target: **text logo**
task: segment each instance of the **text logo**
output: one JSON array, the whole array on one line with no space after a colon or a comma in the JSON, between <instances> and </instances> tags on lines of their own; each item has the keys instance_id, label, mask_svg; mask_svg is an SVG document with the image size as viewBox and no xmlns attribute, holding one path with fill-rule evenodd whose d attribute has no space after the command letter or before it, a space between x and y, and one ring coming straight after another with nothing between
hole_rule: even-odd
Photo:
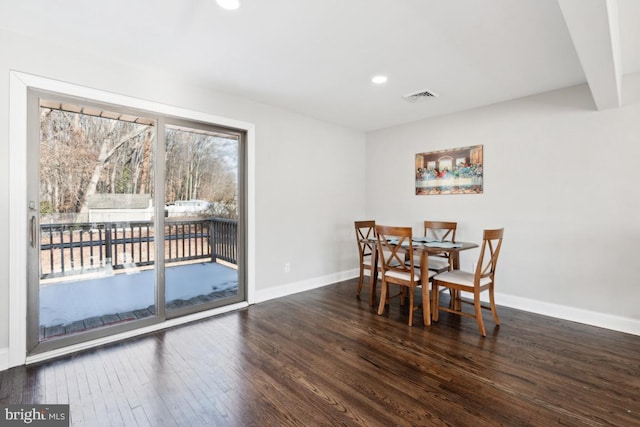
<instances>
[{"instance_id":1,"label":"text logo","mask_svg":"<svg viewBox=\"0 0 640 427\"><path fill-rule=\"evenodd\" d=\"M12 405L0 405L0 427L21 426L52 427L69 427L70 423L70 417L69 405L45 405L47 404L29 405L14 404Z\"/></svg>"}]
</instances>

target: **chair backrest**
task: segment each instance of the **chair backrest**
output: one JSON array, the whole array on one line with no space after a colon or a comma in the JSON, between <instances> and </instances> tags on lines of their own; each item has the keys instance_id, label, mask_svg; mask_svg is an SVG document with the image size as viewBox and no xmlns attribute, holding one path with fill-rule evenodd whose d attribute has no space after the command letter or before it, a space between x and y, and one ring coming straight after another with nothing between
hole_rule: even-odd
<instances>
[{"instance_id":1,"label":"chair backrest","mask_svg":"<svg viewBox=\"0 0 640 427\"><path fill-rule=\"evenodd\" d=\"M430 238L442 241L448 241L455 242L455 238L457 226L457 222L431 221L424 221L424 237Z\"/></svg>"},{"instance_id":2,"label":"chair backrest","mask_svg":"<svg viewBox=\"0 0 640 427\"><path fill-rule=\"evenodd\" d=\"M412 227L398 227L377 225L375 228L377 236L379 258L381 262L382 269L386 272L392 270L399 272L410 273L412 277L414 273L414 255L412 239Z\"/></svg>"},{"instance_id":3,"label":"chair backrest","mask_svg":"<svg viewBox=\"0 0 640 427\"><path fill-rule=\"evenodd\" d=\"M358 245L360 260L362 264L364 257L371 255L373 246L375 242L375 220L366 220L364 221L354 221L356 237Z\"/></svg>"},{"instance_id":4,"label":"chair backrest","mask_svg":"<svg viewBox=\"0 0 640 427\"><path fill-rule=\"evenodd\" d=\"M503 238L504 228L498 229L484 230L483 236L483 240L477 265L476 267L474 280L477 285L482 278L489 278L493 281L497 263Z\"/></svg>"}]
</instances>

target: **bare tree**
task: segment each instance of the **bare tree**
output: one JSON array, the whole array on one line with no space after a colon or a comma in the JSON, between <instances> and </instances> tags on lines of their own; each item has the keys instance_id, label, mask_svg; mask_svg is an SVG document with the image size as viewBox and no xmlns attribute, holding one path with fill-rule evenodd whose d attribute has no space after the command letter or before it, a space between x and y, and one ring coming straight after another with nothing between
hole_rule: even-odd
<instances>
[{"instance_id":1,"label":"bare tree","mask_svg":"<svg viewBox=\"0 0 640 427\"><path fill-rule=\"evenodd\" d=\"M88 211L87 200L96 193L133 193L154 195L153 177L154 173L153 156L156 130L154 126L41 107L40 142L41 210L43 214L64 214L73 215L76 221L83 221ZM165 202L173 202L177 200L204 199L215 204L228 217L237 216L238 168L238 141L233 138L227 138L201 132L170 128L165 131L166 137L166 153L164 161L165 177Z\"/></svg>"}]
</instances>

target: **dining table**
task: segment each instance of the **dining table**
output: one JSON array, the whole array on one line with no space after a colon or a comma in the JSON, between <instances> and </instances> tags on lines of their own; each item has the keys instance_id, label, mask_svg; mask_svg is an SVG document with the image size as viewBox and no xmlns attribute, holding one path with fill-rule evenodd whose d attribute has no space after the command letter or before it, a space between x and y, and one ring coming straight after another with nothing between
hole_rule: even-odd
<instances>
[{"instance_id":1,"label":"dining table","mask_svg":"<svg viewBox=\"0 0 640 427\"><path fill-rule=\"evenodd\" d=\"M449 257L452 269L456 270L460 269L459 253L463 251L479 247L477 243L455 241L457 242L433 240L421 237L413 237L412 242L413 250L420 255L420 267L421 271L428 271L428 256L431 255L447 253ZM376 306L377 294L377 284L378 268L371 268L369 288L370 288L369 297L369 306ZM371 256L372 266L378 266L377 250L377 238L368 238L368 243L373 243Z\"/></svg>"}]
</instances>

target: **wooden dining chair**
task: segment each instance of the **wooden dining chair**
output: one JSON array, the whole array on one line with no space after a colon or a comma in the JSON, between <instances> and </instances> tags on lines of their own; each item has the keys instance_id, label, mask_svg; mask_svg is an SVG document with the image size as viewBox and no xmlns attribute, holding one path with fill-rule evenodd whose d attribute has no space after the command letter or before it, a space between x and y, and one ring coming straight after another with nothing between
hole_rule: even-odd
<instances>
[{"instance_id":1,"label":"wooden dining chair","mask_svg":"<svg viewBox=\"0 0 640 427\"><path fill-rule=\"evenodd\" d=\"M375 238L375 220L366 220L364 221L354 221L355 231L359 254L359 277L356 295L359 297L363 286L365 273L367 271L372 275L372 258L373 246L376 244L374 240L370 240Z\"/></svg>"},{"instance_id":2,"label":"wooden dining chair","mask_svg":"<svg viewBox=\"0 0 640 427\"><path fill-rule=\"evenodd\" d=\"M433 221L424 221L424 237L430 239L441 241L448 241L455 243L457 224L457 222ZM430 269L439 273L453 269L449 253L443 253L441 254L437 254L429 255L429 269Z\"/></svg>"},{"instance_id":3,"label":"wooden dining chair","mask_svg":"<svg viewBox=\"0 0 640 427\"><path fill-rule=\"evenodd\" d=\"M413 323L413 312L421 307L415 305L415 289L420 286L422 290L422 298L423 318L426 325L431 325L431 316L429 286L429 280L435 273L429 270L424 272L415 266L414 259L415 254L413 248L411 227L397 227L376 225L375 229L377 237L379 259L381 260L381 268L382 288L378 314L382 315L389 298L389 284L394 284L406 288L406 292L399 292L402 304L405 294L409 294L409 318L408 323L411 327ZM404 262L407 257L409 262Z\"/></svg>"},{"instance_id":4,"label":"wooden dining chair","mask_svg":"<svg viewBox=\"0 0 640 427\"><path fill-rule=\"evenodd\" d=\"M504 228L483 231L483 240L478 261L474 272L467 272L459 270L448 271L436 275L433 279L433 320L438 322L439 310L467 317L475 318L482 336L486 336L485 328L482 315L482 309L490 309L495 323L498 327L500 323L495 304L494 291L494 277L503 238ZM462 304L451 304L447 307L439 305L439 288L449 288L456 297L460 303L471 303L459 299L460 291L468 292L473 294L474 314L462 311ZM486 290L489 292L489 306L481 304L480 293Z\"/></svg>"}]
</instances>

